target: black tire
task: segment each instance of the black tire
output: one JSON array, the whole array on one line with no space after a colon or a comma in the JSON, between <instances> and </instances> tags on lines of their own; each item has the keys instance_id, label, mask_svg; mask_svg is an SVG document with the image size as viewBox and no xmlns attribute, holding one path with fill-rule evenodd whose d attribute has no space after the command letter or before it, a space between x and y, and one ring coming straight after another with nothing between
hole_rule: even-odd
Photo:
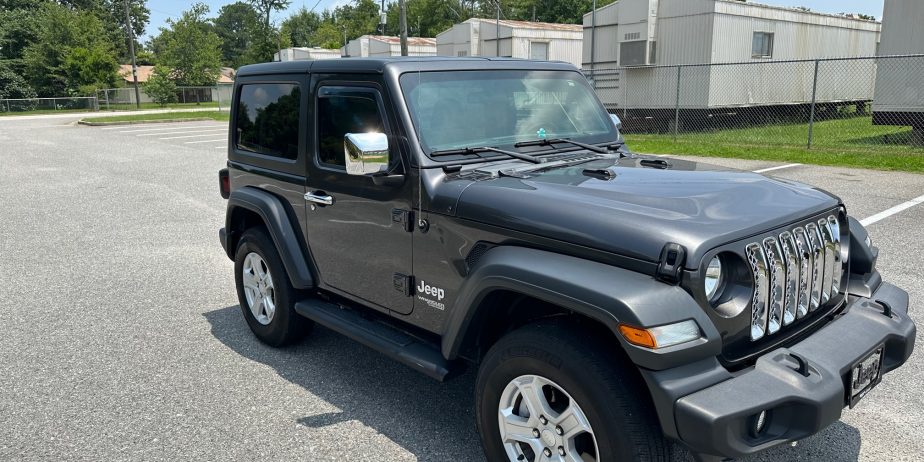
<instances>
[{"instance_id":1,"label":"black tire","mask_svg":"<svg viewBox=\"0 0 924 462\"><path fill-rule=\"evenodd\" d=\"M501 437L498 419L498 410L503 391L512 380L525 375L537 375L553 381L577 402L592 427L599 452L596 457L597 462L624 461L668 461L671 457L671 447L661 432L650 397L635 369L620 350L616 341L606 342L567 324L544 323L530 325L514 331L499 340L486 355L479 369L476 384L476 420L487 458L491 462L508 460Z\"/></svg>"},{"instance_id":2,"label":"black tire","mask_svg":"<svg viewBox=\"0 0 924 462\"><path fill-rule=\"evenodd\" d=\"M296 313L294 306L295 302L307 295L293 288L275 246L263 227L255 227L245 231L239 240L235 256L235 282L241 310L248 325L258 339L269 346L278 347L294 343L302 339L314 323ZM243 279L244 259L251 253L256 253L263 261L271 277L274 286L275 312L268 324L260 323L251 311L245 293Z\"/></svg>"}]
</instances>

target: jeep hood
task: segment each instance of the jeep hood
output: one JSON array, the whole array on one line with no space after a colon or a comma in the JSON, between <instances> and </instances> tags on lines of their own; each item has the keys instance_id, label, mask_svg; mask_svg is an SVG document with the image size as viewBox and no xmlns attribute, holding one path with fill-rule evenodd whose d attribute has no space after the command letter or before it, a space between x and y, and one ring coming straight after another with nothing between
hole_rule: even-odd
<instances>
[{"instance_id":1,"label":"jeep hood","mask_svg":"<svg viewBox=\"0 0 924 462\"><path fill-rule=\"evenodd\" d=\"M577 244L647 261L657 261L665 244L674 241L687 249L686 267L696 267L704 254L710 249L772 229L836 207L841 201L829 193L803 184L705 164L666 158L657 159L667 164L650 164L651 158L600 159L582 164L529 172L519 178L507 176L475 181L464 188L458 200L457 217ZM590 171L608 170L616 175L607 179Z\"/></svg>"}]
</instances>

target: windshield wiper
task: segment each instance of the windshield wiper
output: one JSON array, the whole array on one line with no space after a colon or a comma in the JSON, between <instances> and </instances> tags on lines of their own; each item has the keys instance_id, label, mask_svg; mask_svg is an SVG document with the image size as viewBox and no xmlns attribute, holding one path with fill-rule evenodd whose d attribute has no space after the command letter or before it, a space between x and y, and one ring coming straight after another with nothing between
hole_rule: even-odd
<instances>
[{"instance_id":1,"label":"windshield wiper","mask_svg":"<svg viewBox=\"0 0 924 462\"><path fill-rule=\"evenodd\" d=\"M568 139L559 138L545 139L515 143L514 147L521 148L519 147L540 146L550 146L554 144L561 144L565 143L569 144L598 153L603 154L610 152L608 148L579 142Z\"/></svg>"},{"instance_id":2,"label":"windshield wiper","mask_svg":"<svg viewBox=\"0 0 924 462\"><path fill-rule=\"evenodd\" d=\"M490 152L501 154L514 158L537 164L545 162L545 160L531 155L512 151L508 151L488 146L481 147L469 147L460 149L440 150L431 152L431 156L435 157L439 157L457 155L466 155Z\"/></svg>"}]
</instances>

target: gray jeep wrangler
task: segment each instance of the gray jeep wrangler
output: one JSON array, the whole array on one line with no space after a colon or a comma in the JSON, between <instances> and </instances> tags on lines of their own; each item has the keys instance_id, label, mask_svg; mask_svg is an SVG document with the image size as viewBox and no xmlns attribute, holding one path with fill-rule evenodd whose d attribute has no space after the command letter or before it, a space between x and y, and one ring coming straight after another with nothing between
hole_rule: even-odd
<instances>
[{"instance_id":1,"label":"gray jeep wrangler","mask_svg":"<svg viewBox=\"0 0 924 462\"><path fill-rule=\"evenodd\" d=\"M666 460L679 444L700 458L739 457L812 435L835 421L911 355L916 332L905 291L883 281L876 269L877 249L838 198L810 186L681 160L632 154L623 143L617 119L608 115L581 72L566 64L498 59L351 59L260 64L241 68L235 82L227 168L219 173L221 192L229 200L220 242L235 265L234 275L243 316L258 339L275 347L299 340L315 322L352 338L436 380L447 380L468 365L478 368L474 404L485 453L490 461L559 461Z\"/></svg>"}]
</instances>

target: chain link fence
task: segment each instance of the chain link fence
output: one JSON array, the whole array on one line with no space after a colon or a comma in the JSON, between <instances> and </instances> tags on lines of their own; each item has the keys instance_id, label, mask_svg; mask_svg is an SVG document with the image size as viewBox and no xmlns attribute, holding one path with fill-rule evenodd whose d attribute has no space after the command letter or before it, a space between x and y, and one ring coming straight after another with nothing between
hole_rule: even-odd
<instances>
[{"instance_id":1,"label":"chain link fence","mask_svg":"<svg viewBox=\"0 0 924 462\"><path fill-rule=\"evenodd\" d=\"M40 98L18 99L0 99L0 113L16 113L33 112L37 113L67 111L95 111L99 109L96 97L63 97L59 98Z\"/></svg>"},{"instance_id":2,"label":"chain link fence","mask_svg":"<svg viewBox=\"0 0 924 462\"><path fill-rule=\"evenodd\" d=\"M902 153L924 151L924 55L698 65L632 67L584 70L608 111L621 116L624 131L632 140L657 144L669 143L676 153L696 154L704 149L788 146L837 152L881 150Z\"/></svg>"},{"instance_id":3,"label":"chain link fence","mask_svg":"<svg viewBox=\"0 0 924 462\"><path fill-rule=\"evenodd\" d=\"M168 103L167 107L175 108L180 107L210 107L220 109L229 109L233 85L219 85L215 86L204 86L200 87L188 86L177 87L174 102ZM138 108L134 87L129 87L98 90L97 97L101 110L129 110ZM144 87L142 84L139 88L140 104L141 108L146 109L158 108L162 106L157 103L148 95L144 91Z\"/></svg>"}]
</instances>

